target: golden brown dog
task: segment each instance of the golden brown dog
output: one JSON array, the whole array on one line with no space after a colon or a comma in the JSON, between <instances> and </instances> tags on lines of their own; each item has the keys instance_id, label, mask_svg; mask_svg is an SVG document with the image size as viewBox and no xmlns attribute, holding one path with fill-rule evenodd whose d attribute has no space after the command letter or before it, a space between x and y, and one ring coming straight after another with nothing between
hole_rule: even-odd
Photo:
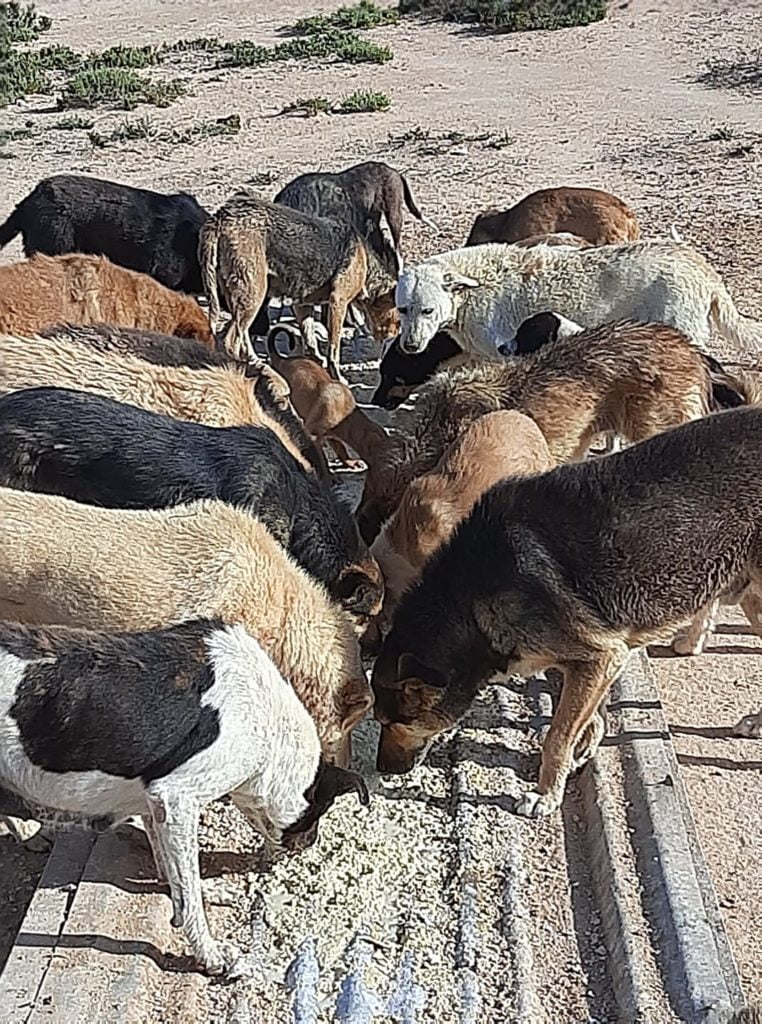
<instances>
[{"instance_id":1,"label":"golden brown dog","mask_svg":"<svg viewBox=\"0 0 762 1024\"><path fill-rule=\"evenodd\" d=\"M625 321L589 329L546 345L531 354L439 373L421 389L413 425L409 432L396 434L385 457L369 468L358 516L362 536L371 543L384 520L394 512L408 483L431 469L463 428L485 413L503 408L519 410L536 421L547 441L552 456L558 463L584 457L596 435L613 431L625 441L637 442L675 425L703 416L714 408L709 369L700 353L682 333L666 325Z\"/></svg>"},{"instance_id":2,"label":"golden brown dog","mask_svg":"<svg viewBox=\"0 0 762 1024\"><path fill-rule=\"evenodd\" d=\"M371 552L380 566L385 579L385 614L390 612L402 594L418 576L431 555L447 540L455 528L470 512L476 502L487 489L506 477L529 475L551 469L554 464L544 437L535 423L526 416L515 411L500 410L481 417L469 426L448 448L435 468L409 484L395 513L386 523L371 548Z\"/></svg>"},{"instance_id":3,"label":"golden brown dog","mask_svg":"<svg viewBox=\"0 0 762 1024\"><path fill-rule=\"evenodd\" d=\"M379 459L389 446L389 438L384 429L373 421L359 408L349 387L342 382L333 380L325 368L312 356L284 356L279 353L277 343L285 340L291 348L301 340L301 335L290 325L280 324L272 327L267 337L267 348L271 365L289 384L291 404L303 421L306 432L320 445L325 441L329 443L342 463L350 469L361 469ZM347 449L347 445L361 456L363 462L351 458Z\"/></svg>"},{"instance_id":4,"label":"golden brown dog","mask_svg":"<svg viewBox=\"0 0 762 1024\"><path fill-rule=\"evenodd\" d=\"M664 639L710 601L726 593L742 597L762 595L762 408L745 407L708 416L651 438L620 453L565 466L537 476L509 479L490 489L448 541L425 566L418 584L403 595L373 672L376 718L383 724L377 764L382 771L407 772L433 736L452 726L467 710L482 685L499 672L530 676L553 666L563 673L561 696L543 747L538 786L519 801L517 812L534 818L552 813L561 803L568 774L593 756L604 733L599 707L633 649ZM735 727L741 735L750 735L762 719L754 714ZM762 632L762 618L750 614L751 628Z\"/></svg>"}]
</instances>

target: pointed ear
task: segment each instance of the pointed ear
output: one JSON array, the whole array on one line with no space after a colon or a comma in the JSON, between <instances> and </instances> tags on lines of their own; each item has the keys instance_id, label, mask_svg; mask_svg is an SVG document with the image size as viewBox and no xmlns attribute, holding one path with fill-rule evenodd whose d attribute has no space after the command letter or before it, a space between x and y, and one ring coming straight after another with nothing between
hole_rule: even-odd
<instances>
[{"instance_id":1,"label":"pointed ear","mask_svg":"<svg viewBox=\"0 0 762 1024\"><path fill-rule=\"evenodd\" d=\"M349 613L370 615L376 610L376 606L381 604L382 594L379 584L370 579L367 573L359 569L349 568L329 589L332 597L340 601L342 605Z\"/></svg>"},{"instance_id":2,"label":"pointed ear","mask_svg":"<svg viewBox=\"0 0 762 1024\"><path fill-rule=\"evenodd\" d=\"M414 679L419 680L427 686L443 689L448 685L448 676L439 670L422 663L413 653L405 652L399 656L397 664L397 676L399 680Z\"/></svg>"},{"instance_id":3,"label":"pointed ear","mask_svg":"<svg viewBox=\"0 0 762 1024\"><path fill-rule=\"evenodd\" d=\"M458 292L470 288L475 288L480 286L480 282L473 278L463 275L451 270L449 270L444 273L443 285L446 290L452 292Z\"/></svg>"}]
</instances>

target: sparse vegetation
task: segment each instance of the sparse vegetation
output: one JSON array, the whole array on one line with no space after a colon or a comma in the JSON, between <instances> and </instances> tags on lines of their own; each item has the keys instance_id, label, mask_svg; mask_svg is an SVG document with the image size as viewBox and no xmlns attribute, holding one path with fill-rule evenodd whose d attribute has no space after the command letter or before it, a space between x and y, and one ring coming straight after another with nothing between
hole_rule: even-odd
<instances>
[{"instance_id":1,"label":"sparse vegetation","mask_svg":"<svg viewBox=\"0 0 762 1024\"><path fill-rule=\"evenodd\" d=\"M132 110L141 103L148 103L164 108L186 92L184 85L179 81L153 82L141 76L131 69L118 67L89 67L81 70L69 79L58 101L59 109L86 108L104 106Z\"/></svg>"},{"instance_id":2,"label":"sparse vegetation","mask_svg":"<svg viewBox=\"0 0 762 1024\"><path fill-rule=\"evenodd\" d=\"M23 5L17 2L5 2L0 5L0 36L9 45L14 43L34 41L44 32L49 30L53 21L48 17L38 14L34 4Z\"/></svg>"},{"instance_id":3,"label":"sparse vegetation","mask_svg":"<svg viewBox=\"0 0 762 1024\"><path fill-rule=\"evenodd\" d=\"M418 14L427 18L474 24L484 29L499 32L508 32L557 29L590 24L603 19L607 12L607 0L399 0L399 14Z\"/></svg>"},{"instance_id":4,"label":"sparse vegetation","mask_svg":"<svg viewBox=\"0 0 762 1024\"><path fill-rule=\"evenodd\" d=\"M218 37L197 37L192 39L180 40L170 44L164 44L161 50L165 53L202 52L215 52L221 50L223 45Z\"/></svg>"},{"instance_id":5,"label":"sparse vegetation","mask_svg":"<svg viewBox=\"0 0 762 1024\"><path fill-rule=\"evenodd\" d=\"M82 130L91 131L94 127L94 121L86 116L77 114L73 114L62 118L51 127L55 130L66 131Z\"/></svg>"},{"instance_id":6,"label":"sparse vegetation","mask_svg":"<svg viewBox=\"0 0 762 1024\"><path fill-rule=\"evenodd\" d=\"M391 104L390 98L385 93L369 90L358 90L344 97L336 107L336 111L342 114L372 112L382 112L388 110Z\"/></svg>"},{"instance_id":7,"label":"sparse vegetation","mask_svg":"<svg viewBox=\"0 0 762 1024\"><path fill-rule=\"evenodd\" d=\"M86 57L84 63L87 68L123 68L140 69L159 63L160 53L156 47L150 46L126 46L120 44L92 54Z\"/></svg>"},{"instance_id":8,"label":"sparse vegetation","mask_svg":"<svg viewBox=\"0 0 762 1024\"><path fill-rule=\"evenodd\" d=\"M233 67L252 67L285 60L328 59L351 63L384 63L392 59L393 53L388 47L380 46L353 33L331 29L321 33L282 42L272 47L259 45L249 40L243 40L224 44L219 60L220 66Z\"/></svg>"},{"instance_id":9,"label":"sparse vegetation","mask_svg":"<svg viewBox=\"0 0 762 1024\"><path fill-rule=\"evenodd\" d=\"M182 128L170 128L157 124L148 116L130 119L126 119L108 135L95 131L91 131L89 137L92 145L99 148L114 144L136 141L145 141L167 143L175 145L191 143L200 138L238 134L241 129L241 117L236 113L215 119L207 120Z\"/></svg>"},{"instance_id":10,"label":"sparse vegetation","mask_svg":"<svg viewBox=\"0 0 762 1024\"><path fill-rule=\"evenodd\" d=\"M323 33L331 29L352 30L365 30L384 25L397 23L399 19L399 12L393 8L381 8L372 0L360 0L359 3L349 6L343 6L331 14L313 16L300 19L293 25L292 30L297 35L311 35Z\"/></svg>"},{"instance_id":11,"label":"sparse vegetation","mask_svg":"<svg viewBox=\"0 0 762 1024\"><path fill-rule=\"evenodd\" d=\"M300 114L306 117L311 117L316 116L322 113L329 114L331 109L330 102L326 97L320 96L299 98L283 107L280 113L283 115L294 114Z\"/></svg>"},{"instance_id":12,"label":"sparse vegetation","mask_svg":"<svg viewBox=\"0 0 762 1024\"><path fill-rule=\"evenodd\" d=\"M502 149L515 143L516 139L507 132L496 133L489 131L470 134L456 131L435 134L419 125L417 125L400 134L388 136L388 145L395 150L415 145L418 155L442 155L453 150L453 147L463 147L467 145L477 144L482 149Z\"/></svg>"},{"instance_id":13,"label":"sparse vegetation","mask_svg":"<svg viewBox=\"0 0 762 1024\"><path fill-rule=\"evenodd\" d=\"M696 79L702 84L712 88L736 90L743 93L752 94L762 91L762 49L754 57L737 60L718 60L707 64L706 70Z\"/></svg>"}]
</instances>

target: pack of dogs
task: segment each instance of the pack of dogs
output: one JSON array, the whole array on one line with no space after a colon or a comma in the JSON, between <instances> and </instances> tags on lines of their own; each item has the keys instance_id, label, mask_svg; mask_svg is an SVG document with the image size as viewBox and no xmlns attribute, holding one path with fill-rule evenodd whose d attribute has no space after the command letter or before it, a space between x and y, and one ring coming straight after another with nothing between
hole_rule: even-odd
<instances>
[{"instance_id":1,"label":"pack of dogs","mask_svg":"<svg viewBox=\"0 0 762 1024\"><path fill-rule=\"evenodd\" d=\"M26 259L0 268L0 782L29 808L28 818L4 818L22 842L45 843L48 823L71 818L102 828L138 816L193 954L206 972L237 979L256 969L239 948L211 936L204 910L198 864L198 833L204 805L227 795L270 847L297 853L316 838L319 818L345 793L369 803L367 783L350 768L352 731L369 712L381 726L376 766L381 773L408 773L439 735L455 726L494 678L559 670L563 681L535 785L517 802L516 813L536 819L559 809L568 777L594 756L603 736L605 696L633 650L666 638L682 654L701 653L721 604L740 604L754 632L762 635L762 390L753 371L753 354L762 348L762 325L740 314L717 272L679 236L643 239L636 214L621 199L596 189L550 188L478 215L463 247L405 266L400 249L404 209L435 233L398 170L368 161L340 172L302 174L271 199L240 190L212 214L188 194L167 195L73 174L42 180L0 227L0 247L21 234ZM360 406L341 372L341 340L348 323L376 339L380 374L371 403L390 414L388 427ZM326 447L346 470L367 472L357 510L339 498ZM722 364L705 351L713 329L750 364ZM762 712L751 711L734 729L739 736L762 736ZM319 351L324 310L328 351Z\"/></svg>"}]
</instances>

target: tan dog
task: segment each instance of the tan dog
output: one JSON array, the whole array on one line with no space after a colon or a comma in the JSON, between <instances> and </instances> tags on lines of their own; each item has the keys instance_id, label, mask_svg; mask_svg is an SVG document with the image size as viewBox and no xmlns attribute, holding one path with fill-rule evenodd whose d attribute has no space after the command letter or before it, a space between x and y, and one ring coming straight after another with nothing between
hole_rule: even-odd
<instances>
[{"instance_id":1,"label":"tan dog","mask_svg":"<svg viewBox=\"0 0 762 1024\"><path fill-rule=\"evenodd\" d=\"M341 462L350 469L362 469L374 463L389 447L389 438L383 428L372 420L358 407L349 387L342 382L333 380L326 369L312 356L282 356L277 349L277 340L286 340L291 349L301 341L301 335L293 325L280 324L271 328L267 338L267 348L272 368L288 382L292 406L303 421L306 432L320 445L327 440ZM360 455L364 462L350 458L347 445Z\"/></svg>"},{"instance_id":2,"label":"tan dog","mask_svg":"<svg viewBox=\"0 0 762 1024\"><path fill-rule=\"evenodd\" d=\"M468 427L447 449L434 470L409 484L394 515L387 521L371 549L385 577L385 614L390 612L403 592L413 583L430 557L449 537L455 528L469 513L482 494L504 477L530 475L552 469L554 464L544 437L535 423L520 412L500 410L481 417Z\"/></svg>"}]
</instances>

